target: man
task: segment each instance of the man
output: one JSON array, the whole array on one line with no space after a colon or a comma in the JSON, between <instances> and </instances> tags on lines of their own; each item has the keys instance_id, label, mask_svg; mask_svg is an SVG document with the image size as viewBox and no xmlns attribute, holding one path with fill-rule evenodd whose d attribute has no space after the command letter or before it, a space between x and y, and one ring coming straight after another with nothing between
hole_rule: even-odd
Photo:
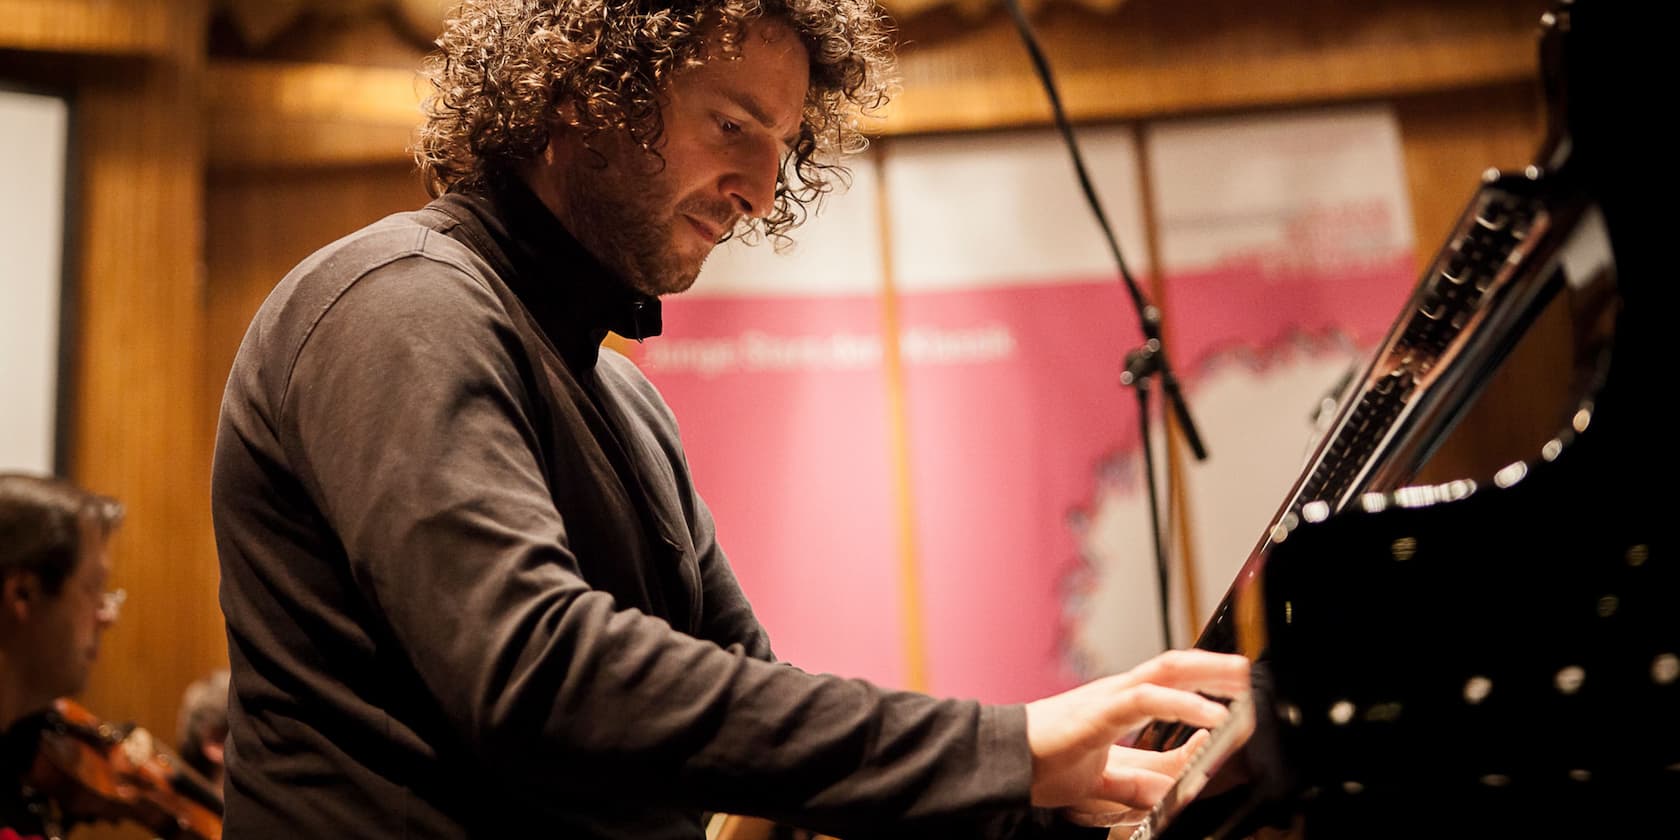
<instances>
[{"instance_id":1,"label":"man","mask_svg":"<svg viewBox=\"0 0 1680 840\"><path fill-rule=\"evenodd\" d=\"M230 676L228 669L217 669L191 683L184 692L178 713L175 742L177 753L186 764L207 782L212 792L219 798L223 782L224 752L228 726L227 710Z\"/></svg>"},{"instance_id":2,"label":"man","mask_svg":"<svg viewBox=\"0 0 1680 840\"><path fill-rule=\"evenodd\" d=\"M1247 689L1246 659L1183 651L1035 704L993 707L898 692L778 664L734 578L691 481L670 410L630 362L600 345L608 330L639 341L659 333L659 296L687 289L713 245L734 230L782 236L830 180L823 156L857 146L849 112L883 103L889 54L880 12L864 0L718 0L659 9L616 0L468 2L445 27L417 157L437 199L420 211L392 216L317 252L284 278L253 321L230 374L218 435L212 491L232 668L226 826L230 836L437 837L545 836L591 838L700 838L703 810L758 815L843 837L1012 835L1069 829L1058 808L1106 812L1155 802L1187 756L1113 748L1116 739L1155 716L1214 726L1225 708L1196 692L1230 697Z\"/></svg>"},{"instance_id":3,"label":"man","mask_svg":"<svg viewBox=\"0 0 1680 840\"><path fill-rule=\"evenodd\" d=\"M106 544L123 517L122 507L115 501L86 492L62 480L30 475L0 473L0 839L13 840L57 836L61 831L59 810L44 795L29 788L24 780L34 762L43 714L57 698L76 694L84 687L97 654L101 633L115 621L123 594L104 590L111 567Z\"/></svg>"}]
</instances>

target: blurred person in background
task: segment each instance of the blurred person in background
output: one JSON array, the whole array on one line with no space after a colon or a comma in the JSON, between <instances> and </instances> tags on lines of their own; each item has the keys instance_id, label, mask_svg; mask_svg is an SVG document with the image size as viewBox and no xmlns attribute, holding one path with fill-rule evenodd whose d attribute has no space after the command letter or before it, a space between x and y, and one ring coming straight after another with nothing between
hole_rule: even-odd
<instances>
[{"instance_id":1,"label":"blurred person in background","mask_svg":"<svg viewBox=\"0 0 1680 840\"><path fill-rule=\"evenodd\" d=\"M38 840L63 834L65 817L60 804L28 783L47 714L56 699L76 695L85 687L104 631L116 620L124 593L106 590L110 569L108 543L123 518L123 507L114 500L85 491L62 479L27 474L0 473L0 840Z\"/></svg>"},{"instance_id":2,"label":"blurred person in background","mask_svg":"<svg viewBox=\"0 0 1680 840\"><path fill-rule=\"evenodd\" d=\"M227 709L229 686L229 671L225 668L216 670L194 681L184 692L178 715L176 734L176 751L183 761L207 780L219 796L223 785L224 747L228 732Z\"/></svg>"}]
</instances>

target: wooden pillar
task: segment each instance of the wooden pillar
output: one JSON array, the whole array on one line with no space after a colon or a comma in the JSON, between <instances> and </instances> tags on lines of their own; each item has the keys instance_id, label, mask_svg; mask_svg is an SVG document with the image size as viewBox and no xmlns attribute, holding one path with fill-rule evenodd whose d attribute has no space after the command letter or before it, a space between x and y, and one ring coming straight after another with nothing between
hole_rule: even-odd
<instances>
[{"instance_id":1,"label":"wooden pillar","mask_svg":"<svg viewBox=\"0 0 1680 840\"><path fill-rule=\"evenodd\" d=\"M204 351L202 237L204 136L201 100L208 12L208 0L176 0L166 3L105 3L98 19L107 23L125 7L148 28L148 42L139 55L93 56L76 62L72 120L74 339L71 403L70 473L79 484L122 500L129 514L113 546L114 584L129 592L121 619L107 634L84 702L107 719L137 722L172 743L177 707L186 683L225 661L225 640L216 599L217 574L208 511L208 478L211 430L204 416L198 362Z\"/></svg>"}]
</instances>

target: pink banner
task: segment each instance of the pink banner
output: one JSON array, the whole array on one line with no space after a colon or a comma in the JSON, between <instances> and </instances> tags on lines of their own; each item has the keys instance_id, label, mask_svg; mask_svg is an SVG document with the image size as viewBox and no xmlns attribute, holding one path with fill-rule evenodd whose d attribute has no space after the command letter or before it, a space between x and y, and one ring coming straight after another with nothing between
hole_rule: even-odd
<instances>
[{"instance_id":1,"label":"pink banner","mask_svg":"<svg viewBox=\"0 0 1680 840\"><path fill-rule=\"evenodd\" d=\"M1090 502L1103 459L1137 448L1137 395L1117 382L1122 357L1141 341L1129 299L1114 281L1085 281L910 294L900 303L916 549L930 691L1015 703L1069 687L1081 678L1067 663L1065 588L1081 561L1071 518ZM667 302L666 335L641 347L638 358L678 415L694 474L718 521L720 538L781 655L802 667L902 685L906 679L894 490L878 299L836 297L711 297ZM1184 388L1193 393L1205 362L1236 345L1261 353L1299 333L1339 330L1379 335L1411 281L1408 255L1356 274L1268 276L1256 265L1232 265L1172 279L1172 357Z\"/></svg>"}]
</instances>

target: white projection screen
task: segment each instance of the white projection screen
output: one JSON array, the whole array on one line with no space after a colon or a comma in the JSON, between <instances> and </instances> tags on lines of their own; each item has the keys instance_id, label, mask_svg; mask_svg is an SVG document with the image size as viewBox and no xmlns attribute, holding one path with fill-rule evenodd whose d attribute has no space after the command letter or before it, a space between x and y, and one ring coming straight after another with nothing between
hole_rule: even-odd
<instances>
[{"instance_id":1,"label":"white projection screen","mask_svg":"<svg viewBox=\"0 0 1680 840\"><path fill-rule=\"evenodd\" d=\"M70 107L65 97L0 81L0 471L61 472L66 468L59 438L66 407L62 406L64 367L64 306L68 300L66 255L67 177Z\"/></svg>"}]
</instances>

